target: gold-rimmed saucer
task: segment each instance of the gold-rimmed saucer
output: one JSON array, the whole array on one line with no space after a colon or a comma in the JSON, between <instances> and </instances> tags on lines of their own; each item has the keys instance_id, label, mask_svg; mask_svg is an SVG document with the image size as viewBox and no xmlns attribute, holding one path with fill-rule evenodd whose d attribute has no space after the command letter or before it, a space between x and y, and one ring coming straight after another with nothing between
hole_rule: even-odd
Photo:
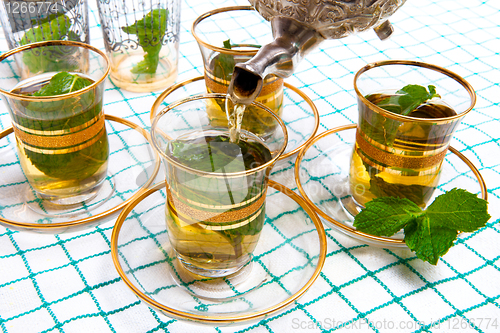
<instances>
[{"instance_id":1,"label":"gold-rimmed saucer","mask_svg":"<svg viewBox=\"0 0 500 333\"><path fill-rule=\"evenodd\" d=\"M218 326L222 326L257 320L282 310L291 304L307 291L319 275L326 257L326 237L321 221L312 208L299 196L289 189L278 183L270 181L266 202L266 221L257 246L253 254L253 269L265 276L261 284L247 292L240 292L237 285L231 285L229 276L227 283L235 296L219 301L197 297L192 289L198 281L177 281L183 277L177 274L175 263L176 259L171 255L165 220L165 182L161 182L143 193L123 209L117 220L111 238L111 253L116 269L123 280L139 298L151 307L173 318ZM133 210L134 217L129 216Z\"/></svg>"},{"instance_id":2,"label":"gold-rimmed saucer","mask_svg":"<svg viewBox=\"0 0 500 333\"><path fill-rule=\"evenodd\" d=\"M99 192L97 197L84 204L73 207L68 211L49 213L36 209L37 202L33 203L29 195L32 191L22 171L17 156L16 143L12 127L6 129L0 132L0 153L1 159L0 172L0 225L11 229L33 231L43 233L59 233L91 227L108 219L145 190L154 180L160 167L160 159L158 155L152 148L144 149L145 146L149 147L149 133L136 124L128 120L110 115L105 115L110 151L108 173L102 188Z\"/></svg>"},{"instance_id":3,"label":"gold-rimmed saucer","mask_svg":"<svg viewBox=\"0 0 500 333\"><path fill-rule=\"evenodd\" d=\"M375 236L358 231L352 226L353 218L345 209L344 205L349 202L350 192L348 180L349 174L349 168L353 146L355 141L356 125L352 124L338 127L324 132L317 136L300 151L297 157L295 165L295 178L299 191L304 198L322 218L326 225L362 242L368 244L386 248L396 248L406 247L401 233L389 237ZM429 202L433 201L435 197L455 187L466 189L470 192L480 194L480 198L487 199L487 191L485 183L477 168L462 154L451 146L443 163L439 184Z\"/></svg>"},{"instance_id":4,"label":"gold-rimmed saucer","mask_svg":"<svg viewBox=\"0 0 500 333\"><path fill-rule=\"evenodd\" d=\"M285 152L280 156L279 161L284 160L294 155L314 138L319 127L320 119L319 113L314 103L304 92L290 84L284 82L284 89L283 111L281 117L287 128L288 136L288 142ZM202 93L206 93L206 88L205 81L203 76L198 76L173 85L159 95L153 105L150 114L151 122L158 112L171 103L189 96Z\"/></svg>"}]
</instances>

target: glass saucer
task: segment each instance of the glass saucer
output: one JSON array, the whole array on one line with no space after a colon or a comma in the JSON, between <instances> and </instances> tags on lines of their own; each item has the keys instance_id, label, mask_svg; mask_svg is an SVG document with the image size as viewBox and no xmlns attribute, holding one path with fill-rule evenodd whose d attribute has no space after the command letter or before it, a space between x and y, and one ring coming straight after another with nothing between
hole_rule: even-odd
<instances>
[{"instance_id":1,"label":"glass saucer","mask_svg":"<svg viewBox=\"0 0 500 333\"><path fill-rule=\"evenodd\" d=\"M193 279L193 275L185 277L183 269L179 270L178 261L171 252L165 221L165 182L161 182L143 193L123 209L117 220L111 238L111 253L116 269L123 280L139 298L153 308L171 317L219 326L234 324L258 319L281 310L291 304L308 290L320 273L326 257L326 236L320 219L309 205L299 196L289 189L278 183L269 180L269 187L266 199L266 221L252 260L249 266L228 277L215 279L203 278ZM250 288L244 282L252 278L259 283ZM223 297L212 297L214 293Z\"/></svg>"},{"instance_id":2,"label":"glass saucer","mask_svg":"<svg viewBox=\"0 0 500 333\"><path fill-rule=\"evenodd\" d=\"M287 128L288 134L288 143L285 151L278 161L282 161L297 153L303 147L313 139L318 129L320 121L320 117L317 109L314 103L307 95L297 88L285 82L284 85L284 93L282 119ZM152 107L150 115L151 121L161 109L171 103L185 98L189 96L207 92L203 75L176 84L170 87L159 95Z\"/></svg>"},{"instance_id":3,"label":"glass saucer","mask_svg":"<svg viewBox=\"0 0 500 333\"><path fill-rule=\"evenodd\" d=\"M407 247L403 240L404 234L397 234L391 237L375 236L358 231L352 226L354 217L346 211L347 204L351 201L348 179L352 151L355 141L356 125L352 124L335 128L324 132L313 139L298 155L295 166L295 179L300 193L321 217L326 225L362 242L371 245L387 248ZM463 155L454 148L450 147L442 166L440 182L429 202L433 201L435 197L444 193L456 187L465 189L472 193L479 194L485 200L487 196L487 190L483 179L476 167Z\"/></svg>"},{"instance_id":4,"label":"glass saucer","mask_svg":"<svg viewBox=\"0 0 500 333\"><path fill-rule=\"evenodd\" d=\"M94 226L106 219L121 209L154 181L160 167L160 160L158 155L154 150L149 148L148 132L132 122L115 116L105 115L110 151L107 176L102 187L94 198L82 204L68 206L64 206L64 210L58 210L35 197L31 188L21 168L17 155L16 141L12 127L0 132L0 225L15 230L27 230L46 233L61 233L69 230L73 231Z\"/></svg>"}]
</instances>

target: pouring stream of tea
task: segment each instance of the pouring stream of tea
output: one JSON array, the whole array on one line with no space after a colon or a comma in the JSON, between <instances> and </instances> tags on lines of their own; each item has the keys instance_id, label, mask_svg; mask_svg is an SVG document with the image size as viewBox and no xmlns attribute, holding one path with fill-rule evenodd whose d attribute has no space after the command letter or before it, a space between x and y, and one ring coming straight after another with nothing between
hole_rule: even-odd
<instances>
[{"instance_id":1,"label":"pouring stream of tea","mask_svg":"<svg viewBox=\"0 0 500 333\"><path fill-rule=\"evenodd\" d=\"M262 89L263 83L263 79L258 75L236 67L233 73L226 97L225 105L228 122L228 126L231 142L236 143L239 141L241 126L245 109L249 105L255 101Z\"/></svg>"},{"instance_id":2,"label":"pouring stream of tea","mask_svg":"<svg viewBox=\"0 0 500 333\"><path fill-rule=\"evenodd\" d=\"M225 106L226 110L226 114L228 121L228 125L230 142L234 143L238 143L240 137L241 125L243 118L244 112L246 108L246 104L236 103L231 102L231 97L228 93L226 100Z\"/></svg>"}]
</instances>

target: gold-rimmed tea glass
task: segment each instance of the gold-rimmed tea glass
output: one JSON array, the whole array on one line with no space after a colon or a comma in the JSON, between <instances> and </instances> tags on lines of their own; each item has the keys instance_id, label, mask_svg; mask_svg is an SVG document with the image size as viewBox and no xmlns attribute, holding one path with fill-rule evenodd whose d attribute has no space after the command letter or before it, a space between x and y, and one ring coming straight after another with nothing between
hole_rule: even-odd
<instances>
[{"instance_id":1,"label":"gold-rimmed tea glass","mask_svg":"<svg viewBox=\"0 0 500 333\"><path fill-rule=\"evenodd\" d=\"M103 102L104 83L109 71L109 63L105 54L99 50L86 44L68 41L48 41L22 46L0 55L0 91L11 119L16 138L20 164L37 199L63 209L69 205L73 205L90 200L96 196L106 176L109 150L102 106ZM55 74L61 72L75 74L91 81L90 85L80 90L56 96L33 96L32 94L50 81Z\"/></svg>"},{"instance_id":2,"label":"gold-rimmed tea glass","mask_svg":"<svg viewBox=\"0 0 500 333\"><path fill-rule=\"evenodd\" d=\"M252 6L235 6L215 9L201 15L194 21L191 31L197 42L203 57L205 81L208 93L226 93L230 83L235 64L248 61L257 53L260 47L272 41L272 32L269 22L265 21ZM269 108L280 117L283 110L283 79L273 75L269 75L265 78L262 90L256 100ZM275 123L273 118L260 110L250 105L245 112L243 122L260 136L270 135L274 128L268 125ZM223 126L227 125L226 106L215 104L208 111L211 122L216 126Z\"/></svg>"},{"instance_id":3,"label":"gold-rimmed tea glass","mask_svg":"<svg viewBox=\"0 0 500 333\"><path fill-rule=\"evenodd\" d=\"M206 111L214 103L225 103L226 96L221 94L205 94L192 96L171 104L156 116L152 124L151 137L153 145L163 158L166 174L167 189L166 212L166 220L170 243L183 267L194 274L209 277L227 276L238 271L250 261L264 222L265 212L265 202L268 178L273 166L285 149L287 141L287 133L285 125L273 112L261 104L254 103L253 106L270 115L274 121L272 134L264 139L242 124L240 144L228 143L229 131L227 126L214 126ZM244 165L251 157L254 164ZM211 168L204 168L208 164Z\"/></svg>"},{"instance_id":4,"label":"gold-rimmed tea glass","mask_svg":"<svg viewBox=\"0 0 500 333\"><path fill-rule=\"evenodd\" d=\"M356 134L356 141L351 162L349 179L352 197L358 207L362 207L369 201L377 197L391 196L409 199L424 208L432 195L439 181L442 162L447 151L454 133L464 116L473 108L476 98L475 93L470 84L457 74L441 67L421 62L398 60L390 60L368 64L355 74L354 85L357 97L359 115ZM376 105L394 95L397 91L410 84L426 87L433 86L441 98L433 98L408 115L401 115L386 110Z\"/></svg>"},{"instance_id":5,"label":"gold-rimmed tea glass","mask_svg":"<svg viewBox=\"0 0 500 333\"><path fill-rule=\"evenodd\" d=\"M0 193L0 225L13 230L41 233L55 234L78 231L90 228L109 220L153 183L161 165L159 155L150 148L149 137L149 132L129 120L106 114L105 118L107 123L112 129L108 134L110 150L110 156L108 162L108 174L97 197L86 203L75 207L68 207L68 210L52 209L46 208L54 208L39 202L31 202L31 195L26 199L26 179L17 158L13 127L10 127L0 132L0 154L3 165L8 167L0 176L0 185L2 189ZM148 167L152 162L154 166L152 170Z\"/></svg>"}]
</instances>

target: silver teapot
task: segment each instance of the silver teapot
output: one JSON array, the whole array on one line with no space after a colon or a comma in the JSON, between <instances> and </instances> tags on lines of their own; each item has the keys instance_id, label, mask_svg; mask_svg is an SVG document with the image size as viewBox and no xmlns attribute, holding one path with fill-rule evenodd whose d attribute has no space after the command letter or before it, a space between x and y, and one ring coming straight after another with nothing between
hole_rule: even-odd
<instances>
[{"instance_id":1,"label":"silver teapot","mask_svg":"<svg viewBox=\"0 0 500 333\"><path fill-rule=\"evenodd\" d=\"M292 75L299 62L313 49L326 39L338 39L373 27L378 37L383 40L389 37L394 32L388 18L407 0L249 0L256 10L267 20L271 22L274 41L262 47L256 55L247 62L237 64L233 73L228 92L234 102L247 105L254 101L262 89L264 79L267 75L272 74L285 78Z\"/></svg>"}]
</instances>

